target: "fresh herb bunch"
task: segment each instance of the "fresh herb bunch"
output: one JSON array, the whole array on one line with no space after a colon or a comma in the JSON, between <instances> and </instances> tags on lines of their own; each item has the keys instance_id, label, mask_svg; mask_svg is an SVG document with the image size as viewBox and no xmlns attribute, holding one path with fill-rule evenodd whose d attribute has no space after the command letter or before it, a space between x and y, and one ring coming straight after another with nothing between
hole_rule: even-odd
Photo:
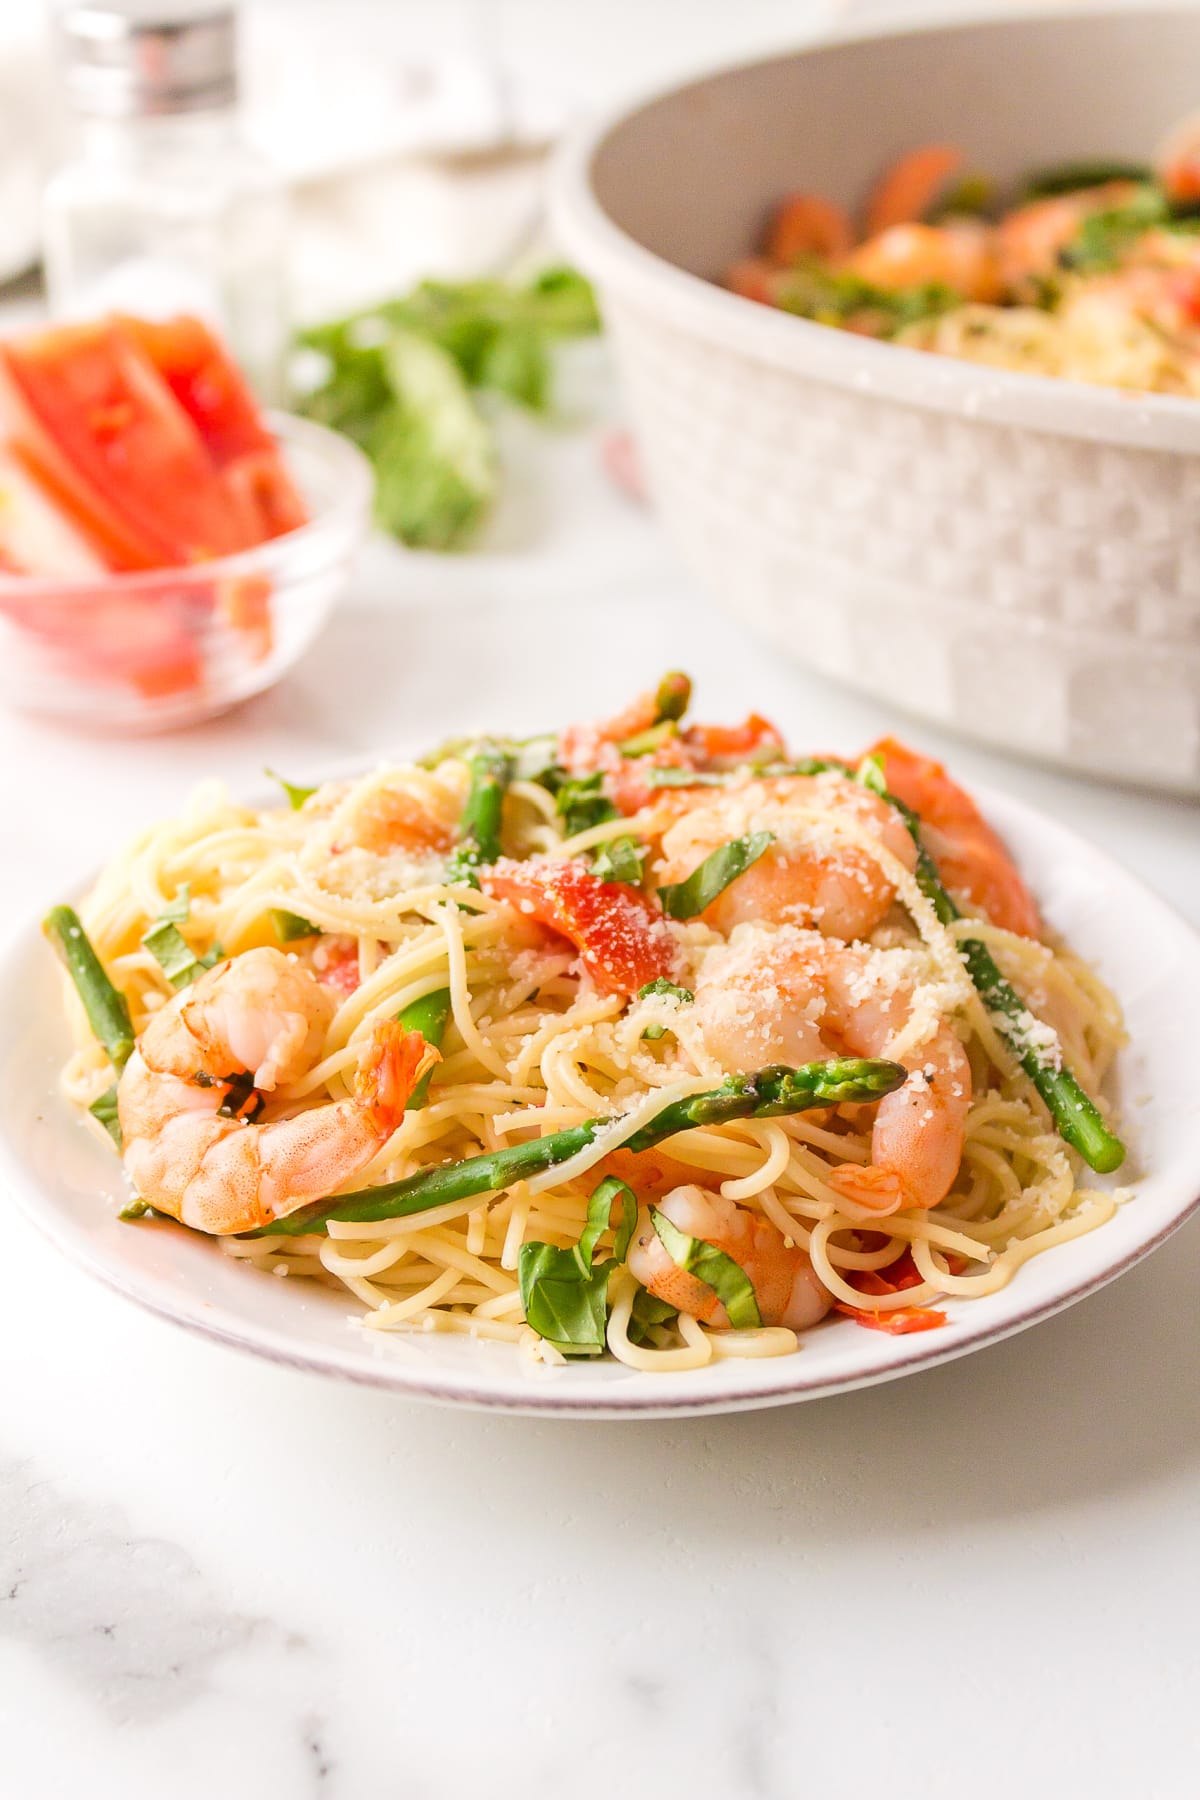
<instances>
[{"instance_id":1,"label":"fresh herb bunch","mask_svg":"<svg viewBox=\"0 0 1200 1800\"><path fill-rule=\"evenodd\" d=\"M366 452L376 470L376 518L382 527L411 546L442 550L463 546L482 522L498 488L498 460L493 427L473 396L486 389L539 414L550 409L553 346L559 341L597 332L599 319L590 283L572 269L557 266L520 285L488 280L454 284L426 280L405 296L299 334L298 345L324 358L324 377L301 397L299 410L350 437Z\"/></svg>"}]
</instances>

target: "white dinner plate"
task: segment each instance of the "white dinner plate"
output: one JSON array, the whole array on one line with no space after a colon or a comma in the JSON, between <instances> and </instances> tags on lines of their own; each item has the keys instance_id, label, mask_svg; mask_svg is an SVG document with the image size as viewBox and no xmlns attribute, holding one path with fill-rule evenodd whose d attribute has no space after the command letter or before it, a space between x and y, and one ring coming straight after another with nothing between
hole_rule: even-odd
<instances>
[{"instance_id":1,"label":"white dinner plate","mask_svg":"<svg viewBox=\"0 0 1200 1800\"><path fill-rule=\"evenodd\" d=\"M1109 1224L1031 1260L1007 1288L985 1298L944 1302L948 1323L938 1331L891 1338L839 1317L806 1334L796 1355L760 1360L718 1360L699 1370L655 1376L607 1361L550 1368L529 1363L510 1345L439 1333L386 1334L366 1331L354 1321L349 1297L300 1279L279 1279L228 1258L215 1243L165 1222L121 1223L115 1215L127 1196L120 1166L57 1092L57 1073L68 1050L56 965L35 925L25 930L0 963L0 1174L9 1196L71 1260L137 1303L179 1324L277 1361L428 1398L504 1410L590 1417L722 1412L807 1399L882 1381L962 1355L1023 1329L1095 1291L1160 1244L1200 1205L1200 1087L1195 1076L1195 1021L1200 1015L1200 937L1142 884L1077 836L1026 806L997 794L981 793L981 804L1011 846L1050 923L1096 966L1122 1000L1131 1042L1119 1060L1117 1086L1129 1161L1109 1184L1132 1190Z\"/></svg>"}]
</instances>

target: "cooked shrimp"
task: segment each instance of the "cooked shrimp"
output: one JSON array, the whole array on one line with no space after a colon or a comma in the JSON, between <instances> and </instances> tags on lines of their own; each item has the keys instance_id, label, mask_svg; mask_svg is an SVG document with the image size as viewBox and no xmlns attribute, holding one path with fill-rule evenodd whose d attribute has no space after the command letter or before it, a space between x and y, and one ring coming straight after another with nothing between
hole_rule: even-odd
<instances>
[{"instance_id":1,"label":"cooked shrimp","mask_svg":"<svg viewBox=\"0 0 1200 1800\"><path fill-rule=\"evenodd\" d=\"M874 236L896 225L921 220L928 214L963 160L962 153L955 145L930 144L915 148L904 155L880 178L870 195L865 210L865 231L867 236Z\"/></svg>"},{"instance_id":2,"label":"cooked shrimp","mask_svg":"<svg viewBox=\"0 0 1200 1800\"><path fill-rule=\"evenodd\" d=\"M1031 278L1052 274L1059 266L1059 253L1077 234L1089 215L1125 205L1139 190L1135 182L1118 180L1030 202L1006 214L995 227L995 242L999 255L1001 277L1006 288L1022 291Z\"/></svg>"},{"instance_id":3,"label":"cooked shrimp","mask_svg":"<svg viewBox=\"0 0 1200 1800\"><path fill-rule=\"evenodd\" d=\"M787 1241L774 1223L720 1195L693 1184L674 1188L657 1205L678 1229L716 1247L738 1264L753 1286L763 1325L783 1325L799 1332L817 1323L829 1310L833 1299L818 1280L804 1251ZM647 1209L642 1208L628 1258L628 1269L652 1294L686 1314L719 1328L728 1326L726 1310L708 1284L677 1266L656 1234Z\"/></svg>"},{"instance_id":4,"label":"cooked shrimp","mask_svg":"<svg viewBox=\"0 0 1200 1800\"><path fill-rule=\"evenodd\" d=\"M853 242L853 230L848 216L842 208L818 195L800 191L787 197L775 211L767 238L766 255L775 264L788 268L808 256L835 260L849 251Z\"/></svg>"},{"instance_id":5,"label":"cooked shrimp","mask_svg":"<svg viewBox=\"0 0 1200 1800\"><path fill-rule=\"evenodd\" d=\"M1200 115L1193 113L1172 129L1155 154L1154 165L1158 180L1169 198L1177 205L1189 206L1200 199Z\"/></svg>"},{"instance_id":6,"label":"cooked shrimp","mask_svg":"<svg viewBox=\"0 0 1200 1800\"><path fill-rule=\"evenodd\" d=\"M821 808L843 813L873 836L910 870L915 864L915 850L909 834L893 808L851 779L829 774L817 776L779 776L724 791L689 810L664 832L657 875L660 885L682 881L712 852L736 836L767 830L776 840L746 872L732 882L702 914L704 921L725 934L741 921L756 920L812 925L829 934L847 938L863 936L881 920L894 900L895 889L871 853L851 843L821 837L820 828L796 816L796 808Z\"/></svg>"},{"instance_id":7,"label":"cooked shrimp","mask_svg":"<svg viewBox=\"0 0 1200 1800\"><path fill-rule=\"evenodd\" d=\"M295 1117L261 1124L222 1114L233 1078L248 1073L260 1094L295 1080L317 1062L334 1009L332 997L307 968L277 950L258 947L215 967L178 995L150 1021L120 1079L117 1097L126 1168L141 1199L197 1230L221 1235L254 1229L340 1187L371 1160L399 1124L411 1091L438 1054L423 1039L388 1020L377 1024L362 1055L351 1098L307 1110Z\"/></svg>"},{"instance_id":8,"label":"cooked shrimp","mask_svg":"<svg viewBox=\"0 0 1200 1800\"><path fill-rule=\"evenodd\" d=\"M777 1060L795 1064L839 1053L887 1057L898 1033L911 1023L918 970L908 949L877 950L838 942L788 925L775 930L743 925L727 945L708 953L696 989L696 1007L707 1047L731 1072L745 1072ZM959 1169L972 1087L968 1057L951 1024L933 1014L905 1084L878 1104L873 1125L870 1166L842 1165L829 1184L857 1204L885 1214L903 1207L930 1207L945 1197Z\"/></svg>"},{"instance_id":9,"label":"cooked shrimp","mask_svg":"<svg viewBox=\"0 0 1200 1800\"><path fill-rule=\"evenodd\" d=\"M1043 930L1035 902L1004 845L965 790L952 781L940 763L915 753L893 737L877 742L868 753L882 758L887 787L920 816L923 837L947 888L961 894L998 926L1025 936L1038 938Z\"/></svg>"},{"instance_id":10,"label":"cooked shrimp","mask_svg":"<svg viewBox=\"0 0 1200 1800\"><path fill-rule=\"evenodd\" d=\"M891 292L928 284L946 287L972 301L989 302L998 299L1002 291L1001 271L991 227L975 220L957 219L939 226L916 223L896 224L860 244L840 266L876 287Z\"/></svg>"}]
</instances>

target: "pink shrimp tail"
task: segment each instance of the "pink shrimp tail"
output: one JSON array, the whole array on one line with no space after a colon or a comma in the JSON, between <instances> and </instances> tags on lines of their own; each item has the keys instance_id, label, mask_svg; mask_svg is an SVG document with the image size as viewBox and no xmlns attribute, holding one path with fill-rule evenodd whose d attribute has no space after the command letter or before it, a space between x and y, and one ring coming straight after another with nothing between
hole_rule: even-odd
<instances>
[{"instance_id":1,"label":"pink shrimp tail","mask_svg":"<svg viewBox=\"0 0 1200 1800\"><path fill-rule=\"evenodd\" d=\"M384 1122L398 1123L415 1088L425 1073L441 1060L439 1051L418 1032L409 1031L394 1020L376 1022L356 1080L356 1093L362 1104Z\"/></svg>"},{"instance_id":2,"label":"pink shrimp tail","mask_svg":"<svg viewBox=\"0 0 1200 1800\"><path fill-rule=\"evenodd\" d=\"M898 1176L886 1168L845 1164L834 1171L829 1178L829 1185L845 1198L859 1206L880 1214L892 1213L900 1209L906 1202L903 1186Z\"/></svg>"}]
</instances>

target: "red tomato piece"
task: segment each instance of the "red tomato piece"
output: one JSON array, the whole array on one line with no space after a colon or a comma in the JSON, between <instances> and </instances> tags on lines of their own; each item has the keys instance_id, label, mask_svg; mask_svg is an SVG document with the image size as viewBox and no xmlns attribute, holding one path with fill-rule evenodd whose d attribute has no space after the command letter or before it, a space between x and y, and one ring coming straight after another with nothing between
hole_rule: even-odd
<instances>
[{"instance_id":1,"label":"red tomato piece","mask_svg":"<svg viewBox=\"0 0 1200 1800\"><path fill-rule=\"evenodd\" d=\"M576 861L533 859L522 863L503 858L480 876L483 891L573 942L597 986L608 992L634 994L648 982L671 974L675 959L674 943L665 920L632 885L602 882Z\"/></svg>"},{"instance_id":2,"label":"red tomato piece","mask_svg":"<svg viewBox=\"0 0 1200 1800\"><path fill-rule=\"evenodd\" d=\"M257 522L258 541L277 536L307 523L307 510L288 473L277 444L266 426L248 384L222 345L198 318L182 315L162 323L122 317L121 324L146 355L193 424L239 511L249 509Z\"/></svg>"},{"instance_id":3,"label":"red tomato piece","mask_svg":"<svg viewBox=\"0 0 1200 1800\"><path fill-rule=\"evenodd\" d=\"M0 414L7 422L12 448L81 527L100 545L110 566L121 569L184 565L242 549L257 541L249 511L233 504L194 425L129 333L110 320L95 325L60 327L0 347Z\"/></svg>"},{"instance_id":4,"label":"red tomato piece","mask_svg":"<svg viewBox=\"0 0 1200 1800\"><path fill-rule=\"evenodd\" d=\"M684 733L685 742L700 753L708 763L727 759L744 759L769 748L784 752L784 743L781 733L759 713L752 713L738 726L694 725Z\"/></svg>"},{"instance_id":5,"label":"red tomato piece","mask_svg":"<svg viewBox=\"0 0 1200 1800\"><path fill-rule=\"evenodd\" d=\"M904 1307L883 1311L855 1308L844 1302L835 1302L835 1308L863 1327L898 1335L938 1328L946 1323L946 1315L939 1310L917 1307ZM916 1267L910 1250L906 1249L896 1261L882 1270L856 1271L847 1276L848 1283L862 1292L876 1297L896 1293L920 1285L924 1279ZM948 1255L945 1260L951 1273L958 1273L965 1265L963 1259Z\"/></svg>"}]
</instances>

